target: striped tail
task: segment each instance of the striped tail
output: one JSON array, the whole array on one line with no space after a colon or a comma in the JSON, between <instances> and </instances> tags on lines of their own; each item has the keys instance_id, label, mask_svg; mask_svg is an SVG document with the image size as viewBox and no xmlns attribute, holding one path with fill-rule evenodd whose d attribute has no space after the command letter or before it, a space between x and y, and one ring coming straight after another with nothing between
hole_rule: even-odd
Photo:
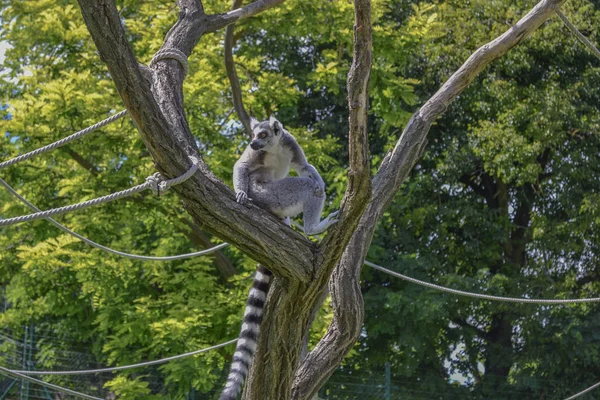
<instances>
[{"instance_id":1,"label":"striped tail","mask_svg":"<svg viewBox=\"0 0 600 400\"><path fill-rule=\"evenodd\" d=\"M248 298L246 307L243 318L241 331L233 358L230 370L225 387L218 400L235 400L241 392L244 381L247 375L256 350L258 337L266 299L272 274L269 270L259 264L257 270Z\"/></svg>"}]
</instances>

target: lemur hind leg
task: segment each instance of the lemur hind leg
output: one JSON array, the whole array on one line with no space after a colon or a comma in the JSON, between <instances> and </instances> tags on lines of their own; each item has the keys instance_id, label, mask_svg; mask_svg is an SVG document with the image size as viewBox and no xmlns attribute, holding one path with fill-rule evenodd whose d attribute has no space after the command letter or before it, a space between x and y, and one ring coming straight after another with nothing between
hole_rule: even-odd
<instances>
[{"instance_id":1,"label":"lemur hind leg","mask_svg":"<svg viewBox=\"0 0 600 400\"><path fill-rule=\"evenodd\" d=\"M322 221L320 220L325 200L325 196L321 188L311 179L307 177L288 177L280 180L264 183L258 183L251 186L249 195L254 201L274 214L282 218L289 217L294 217L301 213L304 213L304 231L306 234L313 235L323 232L331 225L336 222L337 212L331 214Z\"/></svg>"},{"instance_id":2,"label":"lemur hind leg","mask_svg":"<svg viewBox=\"0 0 600 400\"><path fill-rule=\"evenodd\" d=\"M318 189L308 193L303 209L303 214L304 224L303 229L305 234L310 235L316 235L325 231L328 227L337 222L338 211L331 214L321 221L322 210L323 210L325 199L325 195L323 191L317 188Z\"/></svg>"}]
</instances>

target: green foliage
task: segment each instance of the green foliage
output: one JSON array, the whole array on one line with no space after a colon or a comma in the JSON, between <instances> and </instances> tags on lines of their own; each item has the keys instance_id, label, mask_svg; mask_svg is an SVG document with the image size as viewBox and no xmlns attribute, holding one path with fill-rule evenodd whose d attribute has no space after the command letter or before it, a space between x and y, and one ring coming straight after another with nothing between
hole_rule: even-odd
<instances>
[{"instance_id":1,"label":"green foliage","mask_svg":"<svg viewBox=\"0 0 600 400\"><path fill-rule=\"evenodd\" d=\"M485 71L431 128L427 150L379 226L368 258L410 276L465 290L512 296L547 297L588 297L597 295L600 206L598 175L600 71L596 60L570 36L558 19L553 19ZM191 351L236 337L254 262L232 247L223 251L239 273L228 280L220 274L213 256L164 263L134 261L105 254L68 237L44 221L0 229L0 286L8 307L0 315L0 326L17 330L31 323L68 343L77 343L104 365L123 365ZM598 307L590 304L546 308L483 302L437 293L367 269L362 282L367 311L363 336L332 382L329 393L352 398L343 387L380 381L385 362L390 362L397 393L410 398L520 398L563 396L598 379ZM352 62L353 8L347 1L312 2L291 0L236 26L235 59L247 109L260 119L275 114L296 137L327 183L329 210L338 206L346 186L347 154L346 77ZM1 72L0 159L7 159L54 141L122 110L121 102L87 32L75 1L0 1L1 40L10 44ZM392 146L414 109L425 101L476 48L505 30L531 8L532 2L375 0L373 6L374 40L369 125L373 169ZM1 176L41 209L75 203L133 186L155 170L131 119L125 118L82 140L3 171ZM174 193L158 198L146 194L61 217L65 225L109 247L142 254L169 255L197 250L184 213ZM204 36L190 58L190 72L184 84L185 110L206 162L219 178L230 184L232 167L247 142L233 109L223 62L223 32ZM232 347L159 366L116 374L102 383L122 399L184 398L192 387L204 395L219 388ZM173 1L117 1L133 51L141 62L149 62L178 15ZM587 36L597 43L600 14L592 1L579 0L565 4L564 11ZM38 340L37 363L48 368L57 367L58 341ZM0 216L4 218L29 212L5 192L0 190ZM327 301L310 337L312 346L324 332L332 315ZM229 10L230 1L216 0L203 4L209 14ZM0 341L0 355L14 352L13 343Z\"/></svg>"}]
</instances>

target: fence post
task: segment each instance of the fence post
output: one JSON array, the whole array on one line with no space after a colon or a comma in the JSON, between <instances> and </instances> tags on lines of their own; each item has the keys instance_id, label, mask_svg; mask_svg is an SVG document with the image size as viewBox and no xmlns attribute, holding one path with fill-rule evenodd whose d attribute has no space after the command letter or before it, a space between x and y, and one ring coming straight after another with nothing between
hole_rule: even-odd
<instances>
[{"instance_id":1,"label":"fence post","mask_svg":"<svg viewBox=\"0 0 600 400\"><path fill-rule=\"evenodd\" d=\"M22 366L23 370L28 370L28 347L29 327L25 326L23 345ZM21 380L20 390L20 394L19 396L20 400L28 400L29 396L29 381Z\"/></svg>"},{"instance_id":2,"label":"fence post","mask_svg":"<svg viewBox=\"0 0 600 400\"><path fill-rule=\"evenodd\" d=\"M385 362L385 400L391 400L391 366L389 362Z\"/></svg>"}]
</instances>

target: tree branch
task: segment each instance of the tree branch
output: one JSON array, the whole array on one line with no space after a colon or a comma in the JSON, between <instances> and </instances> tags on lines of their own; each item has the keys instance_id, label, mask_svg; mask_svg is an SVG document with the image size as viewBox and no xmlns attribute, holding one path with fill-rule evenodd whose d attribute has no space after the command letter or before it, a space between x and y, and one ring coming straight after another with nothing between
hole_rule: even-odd
<instances>
[{"instance_id":1,"label":"tree branch","mask_svg":"<svg viewBox=\"0 0 600 400\"><path fill-rule=\"evenodd\" d=\"M251 17L259 13L282 3L285 0L257 0L242 8L236 9L224 14L218 14L212 15L208 18L205 32L213 32L237 21Z\"/></svg>"},{"instance_id":2,"label":"tree branch","mask_svg":"<svg viewBox=\"0 0 600 400\"><path fill-rule=\"evenodd\" d=\"M375 227L377 222L417 160L422 151L431 124L488 64L516 45L551 16L557 6L566 0L542 0L535 8L501 36L477 50L424 105L412 117L393 150L387 154L374 179L374 190L373 197L364 213L331 278L330 288L334 310L334 318L325 336L304 361L297 372L293 390L293 399L308 399L324 383L354 344L360 333L364 311L359 285L360 271L372 239Z\"/></svg>"},{"instance_id":3,"label":"tree branch","mask_svg":"<svg viewBox=\"0 0 600 400\"><path fill-rule=\"evenodd\" d=\"M488 64L500 57L544 23L565 0L542 0L529 13L503 34L494 40L479 48L412 117L392 152L388 153L377 173L374 181L376 201L386 205L390 202L413 165L432 123L448 106L476 77Z\"/></svg>"},{"instance_id":4,"label":"tree branch","mask_svg":"<svg viewBox=\"0 0 600 400\"><path fill-rule=\"evenodd\" d=\"M360 218L371 195L371 175L369 161L368 133L367 126L369 99L369 84L371 68L372 50L372 32L370 12L370 0L355 0L354 5L355 10L353 62L347 80L349 116L349 161L348 186L341 207L339 229L333 229L334 233L324 240L322 247L329 253L333 253L332 242L339 242L345 247ZM340 240L344 232L348 232L346 240ZM340 257L332 257L336 259Z\"/></svg>"},{"instance_id":5,"label":"tree branch","mask_svg":"<svg viewBox=\"0 0 600 400\"><path fill-rule=\"evenodd\" d=\"M334 318L326 334L311 353L304 359L297 371L292 391L292 399L311 399L336 369L346 354L354 344L360 332L364 314L362 297L359 284L360 269L345 268L347 262L342 255L354 246L361 247L361 243L348 244L371 197L371 177L368 153L368 139L367 120L369 92L368 93L372 56L372 30L369 0L355 0L354 48L353 61L347 80L349 113L349 160L348 187L342 202L340 222L322 242L325 261L319 270L321 280L325 285L329 279L334 311ZM338 266L331 275L331 271L339 261ZM370 243L369 239L362 243ZM363 257L367 253L365 247Z\"/></svg>"},{"instance_id":6,"label":"tree branch","mask_svg":"<svg viewBox=\"0 0 600 400\"><path fill-rule=\"evenodd\" d=\"M99 172L98 168L92 163L86 159L80 154L68 146L65 146L61 148L76 162L87 171L93 175L97 176Z\"/></svg>"},{"instance_id":7,"label":"tree branch","mask_svg":"<svg viewBox=\"0 0 600 400\"><path fill-rule=\"evenodd\" d=\"M224 56L226 72L230 82L232 93L233 104L237 115L246 130L247 135L251 136L252 130L250 126L250 118L243 104L241 89L234 62L233 53L235 22L226 27L226 30L224 42ZM232 11L238 9L244 0L234 0L232 8Z\"/></svg>"},{"instance_id":8,"label":"tree branch","mask_svg":"<svg viewBox=\"0 0 600 400\"><path fill-rule=\"evenodd\" d=\"M183 111L182 69L175 60L166 60L156 63L154 81L148 82L143 76L127 40L120 18L113 1L103 0L79 0L84 19L101 56L107 64L110 73L121 96L160 172L167 177L179 176L190 167L189 156L200 157ZM185 207L196 223L238 248L280 276L308 282L313 275L313 263L316 246L302 236L286 226L269 213L251 204L242 206L236 202L232 191L212 174L201 159L199 165L200 173L175 189L182 199ZM197 1L180 1L189 8L182 8L178 21L167 36L164 47L182 46L179 51L191 50L188 46L199 38L193 37L198 31L189 27L196 17L204 14Z\"/></svg>"},{"instance_id":9,"label":"tree branch","mask_svg":"<svg viewBox=\"0 0 600 400\"><path fill-rule=\"evenodd\" d=\"M452 322L464 329L472 332L481 338L487 340L489 336L487 332L475 326L470 324L463 318L454 318L456 319L452 319Z\"/></svg>"}]
</instances>

